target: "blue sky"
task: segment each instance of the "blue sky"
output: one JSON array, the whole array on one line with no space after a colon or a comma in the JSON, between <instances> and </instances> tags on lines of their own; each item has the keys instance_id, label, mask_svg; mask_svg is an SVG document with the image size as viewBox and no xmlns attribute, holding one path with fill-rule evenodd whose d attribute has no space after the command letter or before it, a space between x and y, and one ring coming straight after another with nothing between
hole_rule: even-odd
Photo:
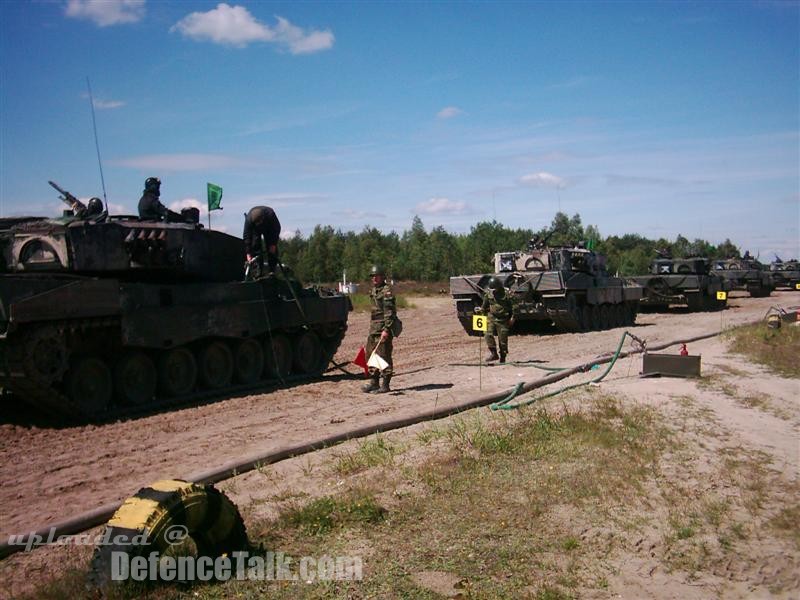
<instances>
[{"instance_id":1,"label":"blue sky","mask_svg":"<svg viewBox=\"0 0 800 600\"><path fill-rule=\"evenodd\" d=\"M601 234L639 233L648 237L702 237L718 243L727 238L767 259L800 254L798 227L800 220L800 3L776 1L728 2L229 2L119 0L7 1L0 4L0 205L3 215L57 213L61 207L46 180L53 179L82 199L102 194L86 79L91 81L107 194L113 212L134 212L146 176L162 178L162 199L167 205L205 204L206 181L224 187L223 210L212 214L213 226L240 236L243 212L257 203L274 206L286 231L311 232L317 223L357 231L368 224L385 231L407 229L417 213L428 228L438 225L460 233L479 221L495 219L509 226L538 228L550 222L558 208L599 227Z\"/></svg>"}]
</instances>

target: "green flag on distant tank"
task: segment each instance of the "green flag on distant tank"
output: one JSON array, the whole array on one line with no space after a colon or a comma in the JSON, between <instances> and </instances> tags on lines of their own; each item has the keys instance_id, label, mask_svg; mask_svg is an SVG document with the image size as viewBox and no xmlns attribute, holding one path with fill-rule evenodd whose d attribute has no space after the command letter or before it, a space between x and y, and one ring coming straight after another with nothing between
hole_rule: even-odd
<instances>
[{"instance_id":1,"label":"green flag on distant tank","mask_svg":"<svg viewBox=\"0 0 800 600\"><path fill-rule=\"evenodd\" d=\"M221 209L221 202L223 191L221 187L212 183L207 183L208 207L209 212L215 210Z\"/></svg>"}]
</instances>

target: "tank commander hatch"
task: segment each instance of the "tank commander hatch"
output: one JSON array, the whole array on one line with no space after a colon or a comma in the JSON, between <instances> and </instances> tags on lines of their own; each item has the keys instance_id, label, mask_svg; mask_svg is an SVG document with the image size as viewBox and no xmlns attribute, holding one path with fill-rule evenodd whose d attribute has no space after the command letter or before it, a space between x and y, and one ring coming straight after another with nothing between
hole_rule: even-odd
<instances>
[{"instance_id":1,"label":"tank commander hatch","mask_svg":"<svg viewBox=\"0 0 800 600\"><path fill-rule=\"evenodd\" d=\"M184 217L180 214L170 210L161 203L160 199L160 179L156 177L149 177L145 182L145 188L142 196L139 201L138 210L140 220L151 221L184 222Z\"/></svg>"}]
</instances>

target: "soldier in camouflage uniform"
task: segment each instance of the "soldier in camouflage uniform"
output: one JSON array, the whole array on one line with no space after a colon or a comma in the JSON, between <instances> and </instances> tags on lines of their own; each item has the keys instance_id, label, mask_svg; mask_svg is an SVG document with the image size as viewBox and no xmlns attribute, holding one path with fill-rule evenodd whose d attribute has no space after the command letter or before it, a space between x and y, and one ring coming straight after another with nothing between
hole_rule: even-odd
<instances>
[{"instance_id":1,"label":"soldier in camouflage uniform","mask_svg":"<svg viewBox=\"0 0 800 600\"><path fill-rule=\"evenodd\" d=\"M514 307L501 282L493 276L489 281L482 305L477 311L487 316L487 329L485 333L485 339L490 353L486 360L490 362L498 360L504 364L508 351L508 337L510 328L514 322ZM499 357L495 341L495 334L499 345Z\"/></svg>"},{"instance_id":2,"label":"soldier in camouflage uniform","mask_svg":"<svg viewBox=\"0 0 800 600\"><path fill-rule=\"evenodd\" d=\"M385 280L385 272L380 266L376 265L371 268L371 276L373 287L370 293L372 307L370 327L365 347L366 357L370 357L373 351L387 362L388 366L382 371L369 366L370 381L361 389L366 393L385 393L390 391L389 385L393 373L392 366L392 329L396 316L396 308L395 299L391 287ZM382 382L378 382L382 376Z\"/></svg>"}]
</instances>

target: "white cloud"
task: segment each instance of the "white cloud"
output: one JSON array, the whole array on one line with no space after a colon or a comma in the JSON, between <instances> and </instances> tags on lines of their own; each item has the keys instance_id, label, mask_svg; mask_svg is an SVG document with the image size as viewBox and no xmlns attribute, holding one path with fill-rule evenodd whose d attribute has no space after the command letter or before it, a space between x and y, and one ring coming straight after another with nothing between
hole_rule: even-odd
<instances>
[{"instance_id":1,"label":"white cloud","mask_svg":"<svg viewBox=\"0 0 800 600\"><path fill-rule=\"evenodd\" d=\"M471 208L464 201L455 201L445 198L431 198L426 201L418 203L415 208L415 211L420 214L440 215L445 214L461 215L471 213Z\"/></svg>"},{"instance_id":2,"label":"white cloud","mask_svg":"<svg viewBox=\"0 0 800 600\"><path fill-rule=\"evenodd\" d=\"M277 25L273 27L259 22L244 6L231 6L225 3L219 3L216 8L205 13L195 12L186 16L175 24L169 31L177 31L186 37L199 41L210 41L218 44L239 47L244 47L251 43L258 42L274 43L287 48L291 54L307 54L329 49L333 46L335 39L333 33L328 30L305 30L292 24L285 18L276 15Z\"/></svg>"},{"instance_id":3,"label":"white cloud","mask_svg":"<svg viewBox=\"0 0 800 600\"><path fill-rule=\"evenodd\" d=\"M186 198L171 203L168 208L173 211L179 212L184 208L197 208L200 212L201 222L208 213L207 204L194 198Z\"/></svg>"},{"instance_id":4,"label":"white cloud","mask_svg":"<svg viewBox=\"0 0 800 600\"><path fill-rule=\"evenodd\" d=\"M464 114L463 110L455 106L449 106L444 108L437 113L437 118L442 119L450 119L460 115Z\"/></svg>"},{"instance_id":5,"label":"white cloud","mask_svg":"<svg viewBox=\"0 0 800 600\"><path fill-rule=\"evenodd\" d=\"M334 211L332 214L339 216L343 216L351 219L360 220L371 218L380 219L386 218L386 214L378 212L365 211L361 211L348 208L340 211Z\"/></svg>"},{"instance_id":6,"label":"white cloud","mask_svg":"<svg viewBox=\"0 0 800 600\"><path fill-rule=\"evenodd\" d=\"M189 171L237 167L256 167L256 162L227 155L205 154L162 154L160 155L144 155L110 161L111 163L119 166L160 171Z\"/></svg>"},{"instance_id":7,"label":"white cloud","mask_svg":"<svg viewBox=\"0 0 800 600\"><path fill-rule=\"evenodd\" d=\"M567 185L567 180L552 174L545 172L538 172L540 173L527 174L520 177L519 182L526 185L541 187L553 187L561 189L565 188Z\"/></svg>"},{"instance_id":8,"label":"white cloud","mask_svg":"<svg viewBox=\"0 0 800 600\"><path fill-rule=\"evenodd\" d=\"M121 101L114 100L110 100L94 99L93 104L95 108L100 110L109 109L114 109L119 108L125 105L125 102Z\"/></svg>"},{"instance_id":9,"label":"white cloud","mask_svg":"<svg viewBox=\"0 0 800 600\"><path fill-rule=\"evenodd\" d=\"M97 26L102 27L128 23L134 23L139 21L145 16L145 0L68 0L65 9L65 15L68 17L93 21Z\"/></svg>"}]
</instances>

